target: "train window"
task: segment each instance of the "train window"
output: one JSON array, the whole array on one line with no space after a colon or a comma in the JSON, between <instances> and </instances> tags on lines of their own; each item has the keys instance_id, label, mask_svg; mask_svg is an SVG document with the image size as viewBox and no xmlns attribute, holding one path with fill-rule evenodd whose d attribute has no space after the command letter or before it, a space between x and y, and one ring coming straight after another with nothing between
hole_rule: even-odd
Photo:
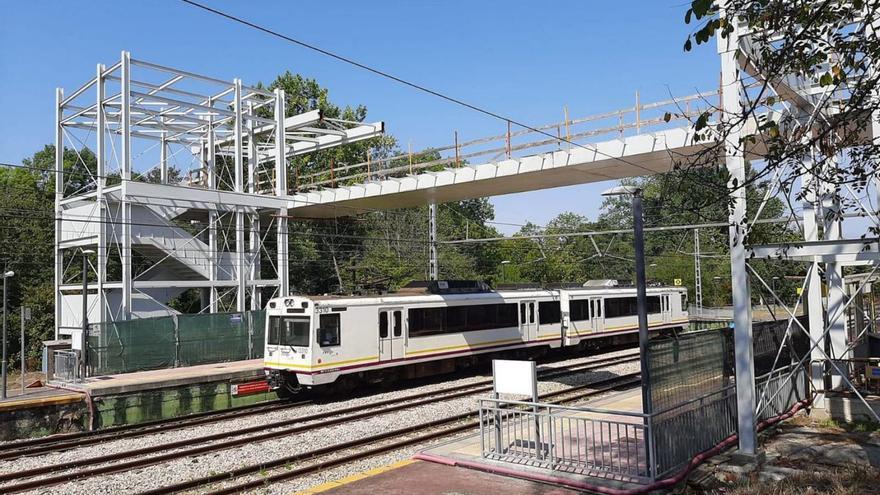
<instances>
[{"instance_id":1,"label":"train window","mask_svg":"<svg viewBox=\"0 0 880 495\"><path fill-rule=\"evenodd\" d=\"M582 321L590 319L589 310L589 300L585 299L581 300L573 300L569 302L570 308L570 319L573 321Z\"/></svg>"},{"instance_id":2,"label":"train window","mask_svg":"<svg viewBox=\"0 0 880 495\"><path fill-rule=\"evenodd\" d=\"M561 309L559 301L543 301L539 303L539 324L556 324L561 322Z\"/></svg>"},{"instance_id":3,"label":"train window","mask_svg":"<svg viewBox=\"0 0 880 495\"><path fill-rule=\"evenodd\" d=\"M524 303L520 303L520 316L519 320L522 324L526 322L526 310L525 305Z\"/></svg>"},{"instance_id":4,"label":"train window","mask_svg":"<svg viewBox=\"0 0 880 495\"><path fill-rule=\"evenodd\" d=\"M604 315L608 318L634 316L638 315L638 309L637 298L632 297L626 298L610 298L605 300L606 311ZM647 298L647 309L648 313L661 313L661 302L659 296L652 296Z\"/></svg>"},{"instance_id":5,"label":"train window","mask_svg":"<svg viewBox=\"0 0 880 495\"><path fill-rule=\"evenodd\" d=\"M320 346L324 347L340 345L341 336L340 323L340 314L322 314L319 321L320 325L318 331L318 342Z\"/></svg>"},{"instance_id":6,"label":"train window","mask_svg":"<svg viewBox=\"0 0 880 495\"><path fill-rule=\"evenodd\" d=\"M384 339L388 337L388 313L385 311L380 311L379 316L379 337Z\"/></svg>"},{"instance_id":7,"label":"train window","mask_svg":"<svg viewBox=\"0 0 880 495\"><path fill-rule=\"evenodd\" d=\"M470 307L460 307L449 307L445 308L445 313L446 317L444 327L444 333L453 333L465 331L470 317L469 312Z\"/></svg>"},{"instance_id":8,"label":"train window","mask_svg":"<svg viewBox=\"0 0 880 495\"><path fill-rule=\"evenodd\" d=\"M280 345L306 347L309 346L310 318L306 317L291 317L271 316L270 320L268 340L268 345Z\"/></svg>"},{"instance_id":9,"label":"train window","mask_svg":"<svg viewBox=\"0 0 880 495\"><path fill-rule=\"evenodd\" d=\"M518 327L516 304L498 304L493 306L495 306L497 311L496 320L496 327L501 328Z\"/></svg>"},{"instance_id":10,"label":"train window","mask_svg":"<svg viewBox=\"0 0 880 495\"><path fill-rule=\"evenodd\" d=\"M398 337L402 336L402 311L398 310L393 312L393 324L394 322L393 331L393 336Z\"/></svg>"},{"instance_id":11,"label":"train window","mask_svg":"<svg viewBox=\"0 0 880 495\"><path fill-rule=\"evenodd\" d=\"M280 345L280 325L281 317L270 317L267 341L268 345Z\"/></svg>"},{"instance_id":12,"label":"train window","mask_svg":"<svg viewBox=\"0 0 880 495\"><path fill-rule=\"evenodd\" d=\"M476 305L430 308L417 308L409 309L409 337L417 337L448 333L457 333L497 328L518 327L516 304L488 304L486 305Z\"/></svg>"},{"instance_id":13,"label":"train window","mask_svg":"<svg viewBox=\"0 0 880 495\"><path fill-rule=\"evenodd\" d=\"M535 306L534 302L532 302L528 304L529 308L529 323L531 324L535 323Z\"/></svg>"}]
</instances>

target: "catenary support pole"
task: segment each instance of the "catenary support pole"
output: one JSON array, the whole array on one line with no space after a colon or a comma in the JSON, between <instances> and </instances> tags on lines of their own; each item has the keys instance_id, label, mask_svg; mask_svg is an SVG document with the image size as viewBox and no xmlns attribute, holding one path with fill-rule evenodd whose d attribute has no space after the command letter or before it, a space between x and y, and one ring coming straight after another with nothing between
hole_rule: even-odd
<instances>
[{"instance_id":1,"label":"catenary support pole","mask_svg":"<svg viewBox=\"0 0 880 495\"><path fill-rule=\"evenodd\" d=\"M26 388L25 389L26 359L26 349L25 326L25 322L28 316L29 309L22 305L20 309L21 313L20 345L20 352L21 366L20 370L21 384L21 395L24 395Z\"/></svg>"},{"instance_id":2,"label":"catenary support pole","mask_svg":"<svg viewBox=\"0 0 880 495\"><path fill-rule=\"evenodd\" d=\"M4 264L3 279L3 299L2 303L3 309L2 334L2 362L0 362L0 379L2 391L0 394L0 398L5 399L7 398L7 282L8 264Z\"/></svg>"},{"instance_id":3,"label":"catenary support pole","mask_svg":"<svg viewBox=\"0 0 880 495\"><path fill-rule=\"evenodd\" d=\"M738 62L739 40L738 30L734 21L734 29L725 36L717 35L718 50L721 59L722 119L730 126L724 143L726 166L730 176L728 185L733 205L729 217L729 239L731 263L732 295L734 310L734 354L736 373L737 410L739 453L754 456L757 452L755 412L756 405L752 331L752 313L749 277L746 265L746 251L745 246L747 230L746 193L744 185L746 181L745 158L741 143L743 122L740 117L742 113L742 86ZM724 12L726 2L721 2L720 11Z\"/></svg>"},{"instance_id":4,"label":"catenary support pole","mask_svg":"<svg viewBox=\"0 0 880 495\"><path fill-rule=\"evenodd\" d=\"M436 202L432 200L429 204L429 264L428 268L430 280L438 280L439 274L437 243L437 207Z\"/></svg>"},{"instance_id":5,"label":"catenary support pole","mask_svg":"<svg viewBox=\"0 0 880 495\"><path fill-rule=\"evenodd\" d=\"M636 190L632 197L633 222L637 299L637 310L639 329L639 339L643 411L647 416L652 413L651 379L648 355L649 347L648 316L646 288L647 284L645 263L644 238L641 190Z\"/></svg>"}]
</instances>

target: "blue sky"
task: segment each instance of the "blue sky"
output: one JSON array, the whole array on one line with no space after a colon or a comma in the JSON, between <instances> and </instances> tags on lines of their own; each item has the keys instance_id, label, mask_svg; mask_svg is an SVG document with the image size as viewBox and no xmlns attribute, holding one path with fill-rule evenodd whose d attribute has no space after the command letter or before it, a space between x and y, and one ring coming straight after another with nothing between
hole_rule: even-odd
<instances>
[{"instance_id":1,"label":"blue sky","mask_svg":"<svg viewBox=\"0 0 880 495\"><path fill-rule=\"evenodd\" d=\"M203 0L210 5L534 126L561 120L565 104L575 118L633 105L636 90L646 102L716 88L718 80L718 58L712 44L687 54L681 48L689 27L683 24L685 0L520 2L516 1L258 2ZM35 0L6 4L0 20L0 76L0 161L17 163L53 139L54 87L74 89L93 76L97 62L112 64L125 49L134 57L226 79L241 77L245 83L267 82L286 69L312 77L330 89L331 98L338 104L366 104L372 120L382 120L403 145L411 141L414 149L451 143L453 128L464 139L505 132L505 124L250 29L213 16L174 0L142 2L76 1L53 2ZM595 218L601 203L600 193L610 185L605 183L494 197L498 222L522 223L528 220L541 225L565 210ZM501 226L508 234L517 228Z\"/></svg>"}]
</instances>

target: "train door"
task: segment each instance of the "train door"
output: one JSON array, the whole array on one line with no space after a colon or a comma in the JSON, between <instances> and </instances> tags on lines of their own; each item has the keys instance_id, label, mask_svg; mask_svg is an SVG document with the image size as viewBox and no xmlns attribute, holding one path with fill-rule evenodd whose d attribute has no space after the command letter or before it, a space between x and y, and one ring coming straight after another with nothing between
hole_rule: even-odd
<instances>
[{"instance_id":1,"label":"train door","mask_svg":"<svg viewBox=\"0 0 880 495\"><path fill-rule=\"evenodd\" d=\"M600 332L604 331L604 315L602 297L591 297L589 300L590 321L593 332Z\"/></svg>"},{"instance_id":2,"label":"train door","mask_svg":"<svg viewBox=\"0 0 880 495\"><path fill-rule=\"evenodd\" d=\"M660 297L661 301L661 305L662 321L665 323L669 323L672 321L671 306L670 294L662 294Z\"/></svg>"},{"instance_id":3,"label":"train door","mask_svg":"<svg viewBox=\"0 0 880 495\"><path fill-rule=\"evenodd\" d=\"M520 301L519 305L520 323L520 327L523 338L526 341L532 341L537 339L538 328L537 301L529 300L531 301Z\"/></svg>"},{"instance_id":4,"label":"train door","mask_svg":"<svg viewBox=\"0 0 880 495\"><path fill-rule=\"evenodd\" d=\"M404 358L404 328L405 322L402 308L384 308L379 310L379 353L380 361L386 361Z\"/></svg>"}]
</instances>

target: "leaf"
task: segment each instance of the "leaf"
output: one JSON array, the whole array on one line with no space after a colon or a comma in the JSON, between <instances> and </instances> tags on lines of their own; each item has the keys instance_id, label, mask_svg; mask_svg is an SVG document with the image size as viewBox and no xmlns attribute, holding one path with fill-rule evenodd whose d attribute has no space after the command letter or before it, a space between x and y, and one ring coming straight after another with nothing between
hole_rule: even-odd
<instances>
[{"instance_id":1,"label":"leaf","mask_svg":"<svg viewBox=\"0 0 880 495\"><path fill-rule=\"evenodd\" d=\"M692 43L690 37L688 37L688 38L684 44L684 50L687 51L691 51L692 47Z\"/></svg>"},{"instance_id":2,"label":"leaf","mask_svg":"<svg viewBox=\"0 0 880 495\"><path fill-rule=\"evenodd\" d=\"M684 22L687 24L689 24L691 20L691 17L693 13L693 9L688 9L688 10L685 15Z\"/></svg>"},{"instance_id":3,"label":"leaf","mask_svg":"<svg viewBox=\"0 0 880 495\"><path fill-rule=\"evenodd\" d=\"M828 86L832 84L833 82L833 76L829 73L827 72L821 76L819 80L819 84L822 86Z\"/></svg>"},{"instance_id":4,"label":"leaf","mask_svg":"<svg viewBox=\"0 0 880 495\"><path fill-rule=\"evenodd\" d=\"M668 123L671 120L672 116L670 112L666 112L663 117L664 121Z\"/></svg>"}]
</instances>

